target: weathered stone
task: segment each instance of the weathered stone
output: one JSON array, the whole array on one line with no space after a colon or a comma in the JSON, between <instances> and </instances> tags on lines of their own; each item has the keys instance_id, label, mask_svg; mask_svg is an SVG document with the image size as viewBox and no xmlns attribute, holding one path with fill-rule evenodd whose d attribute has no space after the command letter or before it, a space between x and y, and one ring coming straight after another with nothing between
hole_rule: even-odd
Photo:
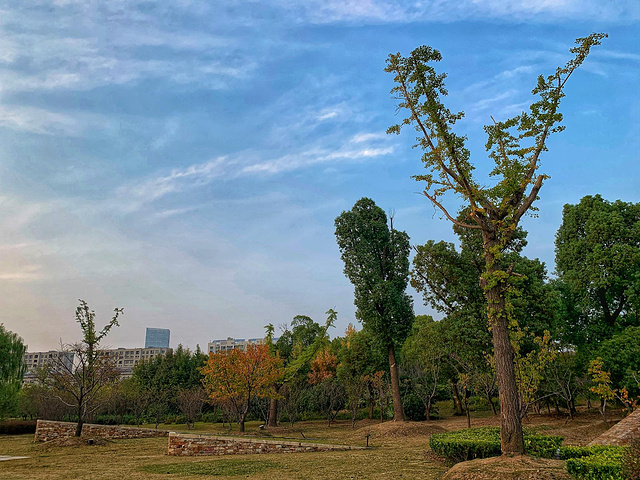
<instances>
[{"instance_id":1,"label":"weathered stone","mask_svg":"<svg viewBox=\"0 0 640 480\"><path fill-rule=\"evenodd\" d=\"M337 450L362 450L366 447L293 442L289 441L256 439L244 438L210 436L206 435L185 434L169 432L168 455L181 456L228 455L269 453L315 452Z\"/></svg>"},{"instance_id":2,"label":"weathered stone","mask_svg":"<svg viewBox=\"0 0 640 480\"><path fill-rule=\"evenodd\" d=\"M82 435L88 437L111 439L127 439L134 438L163 437L168 435L168 431L143 428L87 424L83 425ZM36 442L44 442L59 438L66 438L75 435L76 424L69 422L58 422L42 420L38 420L34 440Z\"/></svg>"},{"instance_id":3,"label":"weathered stone","mask_svg":"<svg viewBox=\"0 0 640 480\"><path fill-rule=\"evenodd\" d=\"M640 436L640 410L636 410L591 442L589 445L625 445L629 443L631 439L636 436Z\"/></svg>"}]
</instances>

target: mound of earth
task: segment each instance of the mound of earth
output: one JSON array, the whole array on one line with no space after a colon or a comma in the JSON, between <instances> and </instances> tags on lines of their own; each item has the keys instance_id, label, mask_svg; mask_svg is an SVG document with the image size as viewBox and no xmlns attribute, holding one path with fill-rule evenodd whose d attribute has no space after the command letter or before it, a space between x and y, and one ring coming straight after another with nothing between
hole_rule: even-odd
<instances>
[{"instance_id":1,"label":"mound of earth","mask_svg":"<svg viewBox=\"0 0 640 480\"><path fill-rule=\"evenodd\" d=\"M353 433L352 438L357 439L365 438L369 434L376 439L385 439L405 437L430 436L435 433L445 432L445 429L432 423L420 422L397 422L390 421L381 423L368 425L358 429Z\"/></svg>"},{"instance_id":2,"label":"mound of earth","mask_svg":"<svg viewBox=\"0 0 640 480\"><path fill-rule=\"evenodd\" d=\"M446 473L442 480L493 480L497 479L506 480L567 480L572 479L566 469L565 462L560 460L543 459L526 456L517 456L515 457L495 457L483 459L478 459L457 464Z\"/></svg>"}]
</instances>

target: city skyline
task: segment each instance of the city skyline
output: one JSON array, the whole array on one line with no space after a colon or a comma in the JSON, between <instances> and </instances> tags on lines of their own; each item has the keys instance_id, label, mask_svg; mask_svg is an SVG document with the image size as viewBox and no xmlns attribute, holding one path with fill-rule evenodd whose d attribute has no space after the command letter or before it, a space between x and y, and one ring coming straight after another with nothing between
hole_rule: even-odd
<instances>
[{"instance_id":1,"label":"city skyline","mask_svg":"<svg viewBox=\"0 0 640 480\"><path fill-rule=\"evenodd\" d=\"M172 330L172 345L205 346L202 339L258 337L269 322L277 328L297 315L307 315L322 325L330 307L339 313L331 336L342 335L348 323L355 323L352 286L345 277L334 235L334 219L365 195L394 216L394 227L407 231L414 246L432 240L456 241L450 225L420 193L421 185L410 178L424 172L409 129L400 136L385 135L385 129L397 121L392 75L383 72L388 54L429 44L443 53L437 70L447 73L448 107L467 112L455 131L466 135L479 182L489 181L483 125L518 113L534 100L530 93L538 74L548 74L568 60L575 39L600 30L610 35L570 80L561 108L567 130L551 137L539 172L551 175L540 193L538 218L527 218L522 225L529 233L525 255L542 259L553 272L554 235L561 222L562 206L598 192L606 199L638 203L640 103L640 3L630 0L541 2L496 0L423 3L375 0L363 2L215 2L172 2L72 0L60 2L29 0L4 5L0 31L0 226L1 324L22 337L32 350L45 351L81 338L73 314L80 298L95 310L97 326L107 324L115 307L125 308L119 324L105 339L105 346L136 347L148 324ZM433 313L412 290L416 314Z\"/></svg>"}]
</instances>

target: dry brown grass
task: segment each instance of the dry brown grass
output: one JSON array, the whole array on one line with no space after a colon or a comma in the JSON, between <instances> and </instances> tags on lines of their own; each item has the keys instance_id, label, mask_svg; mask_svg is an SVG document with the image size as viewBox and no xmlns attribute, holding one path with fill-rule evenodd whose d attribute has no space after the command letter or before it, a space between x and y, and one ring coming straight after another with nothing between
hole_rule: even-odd
<instances>
[{"instance_id":1,"label":"dry brown grass","mask_svg":"<svg viewBox=\"0 0 640 480\"><path fill-rule=\"evenodd\" d=\"M360 421L353 430L349 421L340 421L328 428L323 421L301 422L290 428L285 426L260 432L257 423L248 423L248 434L273 438L283 438L341 444L364 445L369 433L371 449L362 451L234 456L233 461L266 462L265 467L247 475L237 476L186 475L183 473L149 473L142 470L146 466L149 471L160 472L164 469L153 465L170 465L199 462L222 462L231 462L230 457L171 457L166 455L167 438L157 438L113 441L103 445L77 445L72 448L54 444L33 444L33 435L0 436L0 455L27 456L27 459L6 461L0 464L0 479L5 480L60 480L65 479L126 480L186 478L190 480L219 478L265 480L317 479L322 480L383 479L434 480L442 478L448 467L431 456L428 447L428 438L433 433L445 430L455 430L466 427L466 418L453 418L434 422L383 423ZM586 444L607 428L596 415L583 415L572 421L544 416L531 416L529 424L547 433L564 435L569 444ZM229 433L219 425L197 424L194 433ZM498 417L473 418L472 426L498 425ZM183 426L169 425L169 429L186 431ZM170 466L166 470L176 472L179 468ZM210 468L212 472L226 470L223 468ZM192 470L206 471L207 467ZM557 474L561 471L554 465Z\"/></svg>"}]
</instances>

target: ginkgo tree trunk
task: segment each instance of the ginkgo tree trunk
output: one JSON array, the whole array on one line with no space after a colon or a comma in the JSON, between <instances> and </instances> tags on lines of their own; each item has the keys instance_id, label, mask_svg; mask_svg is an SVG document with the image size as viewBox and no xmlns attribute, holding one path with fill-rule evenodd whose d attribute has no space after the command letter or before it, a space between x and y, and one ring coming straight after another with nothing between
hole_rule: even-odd
<instances>
[{"instance_id":1,"label":"ginkgo tree trunk","mask_svg":"<svg viewBox=\"0 0 640 480\"><path fill-rule=\"evenodd\" d=\"M564 67L559 67L549 76L540 75L532 93L540 97L530 105L529 111L503 121L492 120L484 129L488 136L486 147L495 166L490 175L498 180L491 185L477 183L472 176L474 167L470 161L470 153L465 144L466 137L453 132L454 124L464 116L464 112L452 113L440 100L448 94L444 84L446 74L436 72L432 64L442 59L440 52L428 46L417 47L407 58L398 53L389 55L385 71L393 74L396 85L391 91L399 101L398 109L409 114L400 123L389 128L387 132L399 134L404 126L413 126L418 133L417 144L424 152L422 157L427 173L415 176L415 180L427 182L423 194L454 224L460 227L480 230L483 240L484 270L480 282L487 301L487 312L493 340L501 410L501 445L503 454L524 454L524 445L520 415L520 404L514 368L514 354L509 331L510 323L517 321L511 315L506 293L511 287L512 267L503 260L503 252L514 234L523 215L534 210L533 204L547 176L538 172L541 154L547 150L546 143L549 135L563 130L559 108L567 80L585 60L593 46L599 45L606 34L595 33L576 40L576 46L570 50L574 55ZM468 214L461 221L441 200L446 193L463 199Z\"/></svg>"}]
</instances>

